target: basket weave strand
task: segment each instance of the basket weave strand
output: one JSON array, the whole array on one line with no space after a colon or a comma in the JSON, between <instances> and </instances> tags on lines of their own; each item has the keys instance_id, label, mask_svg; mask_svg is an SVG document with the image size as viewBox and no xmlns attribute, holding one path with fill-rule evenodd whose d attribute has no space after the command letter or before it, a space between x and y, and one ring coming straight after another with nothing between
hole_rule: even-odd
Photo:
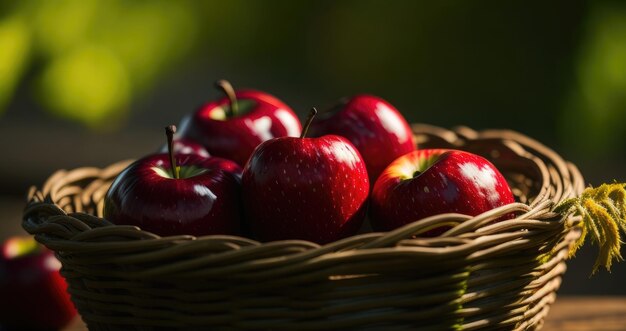
<instances>
[{"instance_id":1,"label":"basket weave strand","mask_svg":"<svg viewBox=\"0 0 626 331\"><path fill-rule=\"evenodd\" d=\"M68 281L72 298L89 329L100 330L163 327L198 329L297 330L373 329L396 330L468 330L491 329L524 330L539 328L556 296L569 251L581 232L579 217L569 217L553 212L553 207L561 201L579 196L584 188L584 180L574 165L563 161L559 155L536 141L515 132L494 130L479 132L463 127L452 130L417 124L412 126L420 148L456 148L485 156L500 169L510 183L518 202L473 217L457 214L437 215L386 233L363 233L324 246L297 240L263 243L250 239L231 236L188 236L160 237L131 226L114 225L102 218L103 198L113 179L130 161L121 162L104 169L88 168L57 172L39 189L31 189L22 226L39 241L55 251L63 266L62 272ZM431 226L444 223L456 225L438 238L415 237ZM493 223L497 218L514 213L515 219Z\"/></svg>"}]
</instances>

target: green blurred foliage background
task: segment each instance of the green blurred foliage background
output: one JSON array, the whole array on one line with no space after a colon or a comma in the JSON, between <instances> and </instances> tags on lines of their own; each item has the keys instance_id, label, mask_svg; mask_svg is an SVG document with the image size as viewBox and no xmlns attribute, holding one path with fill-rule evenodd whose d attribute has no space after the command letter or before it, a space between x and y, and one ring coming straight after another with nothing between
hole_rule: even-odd
<instances>
[{"instance_id":1,"label":"green blurred foliage background","mask_svg":"<svg viewBox=\"0 0 626 331\"><path fill-rule=\"evenodd\" d=\"M0 145L9 162L0 162L0 210L7 205L18 217L20 205L1 198L24 194L28 185L39 183L56 169L89 165L104 166L121 159L141 157L161 144L162 126L176 122L203 102L220 94L211 87L216 79L227 78L237 87L250 87L268 91L290 104L302 117L312 105L324 109L343 96L362 92L380 95L396 106L411 122L424 122L447 127L465 125L475 128L511 128L541 140L578 165L589 182L595 185L612 180L625 181L626 143L626 2L617 0L495 1L307 0L151 1L91 0L0 0ZM611 280L599 275L597 283L611 293ZM588 269L583 270L581 278L586 279Z\"/></svg>"},{"instance_id":2,"label":"green blurred foliage background","mask_svg":"<svg viewBox=\"0 0 626 331\"><path fill-rule=\"evenodd\" d=\"M117 130L127 127L134 113L167 111L141 108L141 101L163 92L158 87L175 76L189 84L203 84L207 98L212 97L207 82L219 77L205 73L213 73L261 88L284 86L281 97L327 105L339 96L363 91L382 95L397 105L410 120L442 124L465 124L477 127L512 127L559 144L574 152L602 156L624 147L625 133L621 128L626 114L626 5L616 1L563 1L547 2L448 1L432 2L406 1L165 1L29 0L0 2L0 109L7 113L19 89L29 90L41 111L98 130ZM173 90L166 97L173 101L184 98ZM323 99L301 98L306 95Z\"/></svg>"},{"instance_id":3,"label":"green blurred foliage background","mask_svg":"<svg viewBox=\"0 0 626 331\"><path fill-rule=\"evenodd\" d=\"M0 47L5 51L3 61L5 74L0 79L0 98L5 104L31 69L33 76L31 81L25 83L31 85L41 102L43 109L55 115L95 128L116 123L123 120L133 99L149 91L156 81L183 56L188 55L196 39L193 34L198 30L201 17L194 12L195 8L188 2L152 1L127 2L123 1L98 1L65 0L61 1L28 1L14 2L12 6L5 4L0 35Z\"/></svg>"}]
</instances>

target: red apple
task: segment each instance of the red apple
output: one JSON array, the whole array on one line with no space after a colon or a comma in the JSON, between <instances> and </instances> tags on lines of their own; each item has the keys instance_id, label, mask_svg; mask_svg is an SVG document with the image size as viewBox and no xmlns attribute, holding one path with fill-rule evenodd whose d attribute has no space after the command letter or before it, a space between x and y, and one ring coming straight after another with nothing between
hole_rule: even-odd
<instances>
[{"instance_id":1,"label":"red apple","mask_svg":"<svg viewBox=\"0 0 626 331\"><path fill-rule=\"evenodd\" d=\"M382 171L395 159L416 149L410 126L401 114L388 102L378 97L370 95L357 95L351 98L342 100L328 112L321 114L315 122L311 124L310 135L316 137L328 134L333 134L345 137L357 148L366 164L370 182L374 183Z\"/></svg>"},{"instance_id":2,"label":"red apple","mask_svg":"<svg viewBox=\"0 0 626 331\"><path fill-rule=\"evenodd\" d=\"M174 153L179 154L196 154L202 157L206 158L210 156L207 150L200 144L190 139L179 138L173 140L173 146ZM159 151L161 153L168 153L168 144L164 144Z\"/></svg>"},{"instance_id":3,"label":"red apple","mask_svg":"<svg viewBox=\"0 0 626 331\"><path fill-rule=\"evenodd\" d=\"M31 237L12 237L1 246L0 257L0 306L0 325L22 329L60 329L69 323L76 315L76 311L67 291L67 284L59 272L61 265L51 251L41 246Z\"/></svg>"},{"instance_id":4,"label":"red apple","mask_svg":"<svg viewBox=\"0 0 626 331\"><path fill-rule=\"evenodd\" d=\"M215 234L238 234L240 230L240 178L241 168L231 161L215 157L206 158L193 154L172 154L172 137L175 127L171 126L167 128L170 150L169 154L154 154L136 161L120 173L113 182L105 197L104 217L113 223L139 226L142 229L163 236L186 234L197 236Z\"/></svg>"},{"instance_id":5,"label":"red apple","mask_svg":"<svg viewBox=\"0 0 626 331\"><path fill-rule=\"evenodd\" d=\"M366 204L369 191L369 183L365 166L358 152L348 140L340 136L330 135L314 138L305 138L306 130L316 111L312 111L301 138L285 137L272 139L259 145L244 168L242 183L243 198L247 224L255 236L262 241L269 241L287 239L302 239L324 244L355 234L358 230L365 216Z\"/></svg>"},{"instance_id":6,"label":"red apple","mask_svg":"<svg viewBox=\"0 0 626 331\"><path fill-rule=\"evenodd\" d=\"M235 92L227 81L218 81L217 85L226 93L227 97L205 104L187 120L181 126L180 134L182 138L189 138L200 142L208 151L212 155L232 160L243 167L255 148L262 142L277 137L287 136L298 137L301 132L301 125L295 113L284 103L275 97L263 92L251 90L240 90Z\"/></svg>"},{"instance_id":7,"label":"red apple","mask_svg":"<svg viewBox=\"0 0 626 331\"><path fill-rule=\"evenodd\" d=\"M413 151L393 161L384 171L375 183L371 196L370 217L373 228L378 231L388 231L429 216L445 213L459 213L474 216L500 206L514 202L514 198L504 177L489 161L477 155L457 150L433 149ZM431 231L425 235L440 235L446 229L438 229L438 231Z\"/></svg>"}]
</instances>

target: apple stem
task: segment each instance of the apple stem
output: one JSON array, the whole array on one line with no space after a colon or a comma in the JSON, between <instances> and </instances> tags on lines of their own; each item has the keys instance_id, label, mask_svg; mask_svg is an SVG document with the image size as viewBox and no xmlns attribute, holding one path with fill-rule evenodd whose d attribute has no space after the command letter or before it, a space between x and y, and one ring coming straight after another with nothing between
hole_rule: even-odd
<instances>
[{"instance_id":1,"label":"apple stem","mask_svg":"<svg viewBox=\"0 0 626 331\"><path fill-rule=\"evenodd\" d=\"M170 160L170 164L172 168L172 173L175 179L179 179L180 177L179 170L176 164L176 161L174 156L173 139L174 133L176 133L176 126L174 125L170 125L164 128L166 132L168 151Z\"/></svg>"},{"instance_id":2,"label":"apple stem","mask_svg":"<svg viewBox=\"0 0 626 331\"><path fill-rule=\"evenodd\" d=\"M218 80L214 85L219 89L225 94L226 94L230 102L230 106L228 112L227 110L226 115L229 119L234 116L238 113L239 109L238 108L238 104L234 88L232 86L227 80Z\"/></svg>"},{"instance_id":3,"label":"apple stem","mask_svg":"<svg viewBox=\"0 0 626 331\"><path fill-rule=\"evenodd\" d=\"M314 118L318 111L317 110L315 107L312 107L310 111L307 119L303 128L300 138L305 138L305 137L312 122Z\"/></svg>"}]
</instances>

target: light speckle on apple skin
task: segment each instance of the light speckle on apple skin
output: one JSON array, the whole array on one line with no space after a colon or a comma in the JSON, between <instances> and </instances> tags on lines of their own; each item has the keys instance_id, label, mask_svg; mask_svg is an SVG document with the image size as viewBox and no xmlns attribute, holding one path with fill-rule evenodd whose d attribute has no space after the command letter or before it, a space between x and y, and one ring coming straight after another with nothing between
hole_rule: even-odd
<instances>
[{"instance_id":1,"label":"light speckle on apple skin","mask_svg":"<svg viewBox=\"0 0 626 331\"><path fill-rule=\"evenodd\" d=\"M344 138L332 135L319 138L279 138L268 141L259 146L244 169L243 181L243 198L247 222L254 235L262 241L268 241L286 239L302 239L320 243L328 243L356 233L364 219L369 191L369 182L365 165L356 149ZM298 151L289 163L275 162L270 155L277 155L279 151ZM300 197L285 204L284 198L278 199L266 199L278 190L285 197ZM257 170L266 168L273 169L267 172ZM300 168L299 164L307 164Z\"/></svg>"}]
</instances>

